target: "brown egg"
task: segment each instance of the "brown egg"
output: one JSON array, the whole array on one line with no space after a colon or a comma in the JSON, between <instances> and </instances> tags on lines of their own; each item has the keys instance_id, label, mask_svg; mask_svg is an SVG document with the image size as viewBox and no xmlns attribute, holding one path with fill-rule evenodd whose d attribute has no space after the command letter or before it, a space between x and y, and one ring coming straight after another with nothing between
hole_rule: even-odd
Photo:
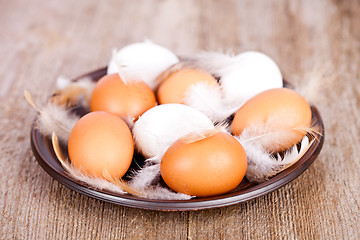
<instances>
[{"instance_id":1,"label":"brown egg","mask_svg":"<svg viewBox=\"0 0 360 240\"><path fill-rule=\"evenodd\" d=\"M141 81L124 82L117 73L106 75L97 82L92 94L90 103L91 111L105 111L119 116L128 117L133 117L136 119L143 113L156 105L156 99L154 94L150 87L145 83Z\"/></svg>"},{"instance_id":2,"label":"brown egg","mask_svg":"<svg viewBox=\"0 0 360 240\"><path fill-rule=\"evenodd\" d=\"M200 82L204 82L210 85L218 86L218 84L215 78L211 75L203 71L196 69L183 69L174 72L161 82L157 92L157 96L159 104L172 103L184 103L185 94L188 89L193 85Z\"/></svg>"},{"instance_id":3,"label":"brown egg","mask_svg":"<svg viewBox=\"0 0 360 240\"><path fill-rule=\"evenodd\" d=\"M312 117L310 105L308 103L301 95L290 89L282 88L265 91L255 96L246 102L238 111L235 115L232 125L232 130L234 135L239 135L247 128L252 130L254 135L261 136L255 141L261 141L265 148L270 152L277 152L285 150L291 147L297 143L303 138L310 126Z\"/></svg>"},{"instance_id":4,"label":"brown egg","mask_svg":"<svg viewBox=\"0 0 360 240\"><path fill-rule=\"evenodd\" d=\"M240 184L245 174L247 166L247 159L245 151L239 142L232 136L221 131L203 139L190 143L181 139L177 141L168 148L161 161L161 175L167 185L175 191L200 197L212 196L225 193L233 189Z\"/></svg>"},{"instance_id":5,"label":"brown egg","mask_svg":"<svg viewBox=\"0 0 360 240\"><path fill-rule=\"evenodd\" d=\"M106 112L91 112L80 119L73 128L70 134L68 145L68 150L71 163L74 167L82 170L91 175L98 177L104 177L109 175L114 178L121 178L127 171L131 163L134 150L133 140L130 130L126 124L121 118Z\"/></svg>"}]
</instances>

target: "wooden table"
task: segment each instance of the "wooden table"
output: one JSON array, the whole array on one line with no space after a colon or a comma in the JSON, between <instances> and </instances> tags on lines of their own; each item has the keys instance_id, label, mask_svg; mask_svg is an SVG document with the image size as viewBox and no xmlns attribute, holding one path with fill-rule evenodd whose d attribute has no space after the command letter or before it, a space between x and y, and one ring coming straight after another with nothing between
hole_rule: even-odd
<instances>
[{"instance_id":1,"label":"wooden table","mask_svg":"<svg viewBox=\"0 0 360 240\"><path fill-rule=\"evenodd\" d=\"M0 5L0 84L0 184L0 239L277 239L359 239L360 197L360 114L360 2L355 0L257 1L204 1L179 0L145 1L103 1L39 0L27 1L15 0L9 1L1 0ZM36 112L24 101L23 90L28 89L37 101L42 101L54 90L57 76L75 77L80 74L106 65L110 58L112 49L145 39L149 39L172 50L178 54L190 54L204 50L241 52L247 50L257 50L266 53L278 63L285 78L294 85L310 84L316 90L311 99L321 112L325 125L326 137L322 152L311 167L293 182L272 193L248 202L215 209L184 212L161 212L123 207L92 199L64 187L50 177L37 163L30 148L29 135L31 125Z\"/></svg>"}]
</instances>

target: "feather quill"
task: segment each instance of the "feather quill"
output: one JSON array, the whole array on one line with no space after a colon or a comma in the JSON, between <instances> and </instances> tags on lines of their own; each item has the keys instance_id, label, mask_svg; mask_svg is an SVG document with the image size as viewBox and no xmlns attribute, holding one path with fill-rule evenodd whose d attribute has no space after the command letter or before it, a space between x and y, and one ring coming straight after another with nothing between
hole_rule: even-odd
<instances>
[{"instance_id":1,"label":"feather quill","mask_svg":"<svg viewBox=\"0 0 360 240\"><path fill-rule=\"evenodd\" d=\"M133 173L132 179L129 184L132 188L139 189L144 195L144 197L151 199L156 199L177 200L184 200L192 198L192 196L186 194L173 192L173 191L166 187L160 186L162 185L158 183L161 177L160 170L160 164L163 153L154 157L147 159L145 165L139 170Z\"/></svg>"},{"instance_id":2,"label":"feather quill","mask_svg":"<svg viewBox=\"0 0 360 240\"><path fill-rule=\"evenodd\" d=\"M136 172L134 172L131 180L130 183L131 186L138 189L145 189L151 185L155 180L160 178L160 162L156 163L153 163L147 162L141 169Z\"/></svg>"},{"instance_id":3,"label":"feather quill","mask_svg":"<svg viewBox=\"0 0 360 240\"><path fill-rule=\"evenodd\" d=\"M54 151L58 159L62 166L69 175L75 179L84 183L96 189L103 190L107 190L116 193L122 194L129 193L133 195L144 197L150 199L179 200L186 200L192 197L188 195L174 192L169 189L157 184L153 186L150 186L153 181L160 177L160 163L151 164L155 160L150 160L147 164L136 176L129 184L120 179L113 179L108 172L104 172L104 176L106 179L91 176L80 170L72 166L67 159L65 159L61 151L58 139L54 132L52 135L52 142Z\"/></svg>"},{"instance_id":4,"label":"feather quill","mask_svg":"<svg viewBox=\"0 0 360 240\"><path fill-rule=\"evenodd\" d=\"M244 134L235 137L241 144L244 148L248 159L248 167L245 175L248 180L253 182L257 182L261 183L267 180L271 177L284 170L292 165L298 161L309 148L315 139L314 137L310 139L308 135L305 135L301 141L299 151L296 144L291 148L285 151L283 155L278 154L274 155L266 150L261 141L257 141L256 139L250 139Z\"/></svg>"},{"instance_id":5,"label":"feather quill","mask_svg":"<svg viewBox=\"0 0 360 240\"><path fill-rule=\"evenodd\" d=\"M104 172L104 177L107 179L90 176L84 172L72 166L64 156L61 151L57 136L54 132L52 135L52 143L54 151L59 161L68 174L74 178L91 186L96 189L104 190L105 189L113 192L122 194L126 193L130 193L134 195L142 195L142 193L132 188L120 179L115 179L111 177L109 173Z\"/></svg>"}]
</instances>

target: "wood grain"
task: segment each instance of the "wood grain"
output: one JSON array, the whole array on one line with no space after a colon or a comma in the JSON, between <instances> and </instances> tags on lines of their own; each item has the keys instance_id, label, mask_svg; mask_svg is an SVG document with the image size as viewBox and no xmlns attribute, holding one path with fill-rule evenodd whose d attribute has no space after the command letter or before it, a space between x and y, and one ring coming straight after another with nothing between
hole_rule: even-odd
<instances>
[{"instance_id":1,"label":"wood grain","mask_svg":"<svg viewBox=\"0 0 360 240\"><path fill-rule=\"evenodd\" d=\"M355 0L254 1L248 0L242 1L228 0L222 1L160 0L143 1L137 0L105 1L41 1L1 0L0 5L0 55L2 59L0 66L0 124L1 128L0 135L0 239L272 239L359 239L360 197L359 173L360 169L360 107L360 2ZM278 63L286 79L299 88L310 84L316 92L309 95L310 101L318 107L325 123L326 137L322 152L313 165L301 176L286 186L270 194L245 203L215 209L187 212L162 212L141 210L118 206L92 199L65 188L45 173L37 163L30 149L29 138L30 127L35 113L23 98L23 91L27 88L38 102L43 101L55 88L56 77L61 76L71 77L108 64L112 49L149 38L179 54L190 54L203 50L239 52L249 50L257 50L266 53Z\"/></svg>"}]
</instances>

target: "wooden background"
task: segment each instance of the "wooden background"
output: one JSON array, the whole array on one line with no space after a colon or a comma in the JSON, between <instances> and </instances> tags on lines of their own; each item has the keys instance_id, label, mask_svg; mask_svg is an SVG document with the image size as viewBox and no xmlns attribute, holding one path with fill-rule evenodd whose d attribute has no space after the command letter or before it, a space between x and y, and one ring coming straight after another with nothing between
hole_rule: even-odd
<instances>
[{"instance_id":1,"label":"wooden background","mask_svg":"<svg viewBox=\"0 0 360 240\"><path fill-rule=\"evenodd\" d=\"M360 171L360 81L360 2L348 0L314 0L296 1L276 0L244 1L226 0L222 1L160 0L104 1L42 0L0 0L0 185L0 239L272 239L359 239L360 199L359 175ZM161 212L135 209L114 205L89 198L64 187L50 177L37 163L30 148L29 136L31 124L35 114L23 98L24 89L29 90L37 100L46 98L55 88L55 81L58 76L74 77L82 73L107 65L113 48L148 39L169 48L178 54L190 54L203 50L240 52L247 50L259 50L271 56L279 65L286 79L297 86L306 83L320 86L312 100L319 109L325 123L326 135L325 143L321 154L308 170L293 182L270 194L245 203L216 209L186 212Z\"/></svg>"}]
</instances>

